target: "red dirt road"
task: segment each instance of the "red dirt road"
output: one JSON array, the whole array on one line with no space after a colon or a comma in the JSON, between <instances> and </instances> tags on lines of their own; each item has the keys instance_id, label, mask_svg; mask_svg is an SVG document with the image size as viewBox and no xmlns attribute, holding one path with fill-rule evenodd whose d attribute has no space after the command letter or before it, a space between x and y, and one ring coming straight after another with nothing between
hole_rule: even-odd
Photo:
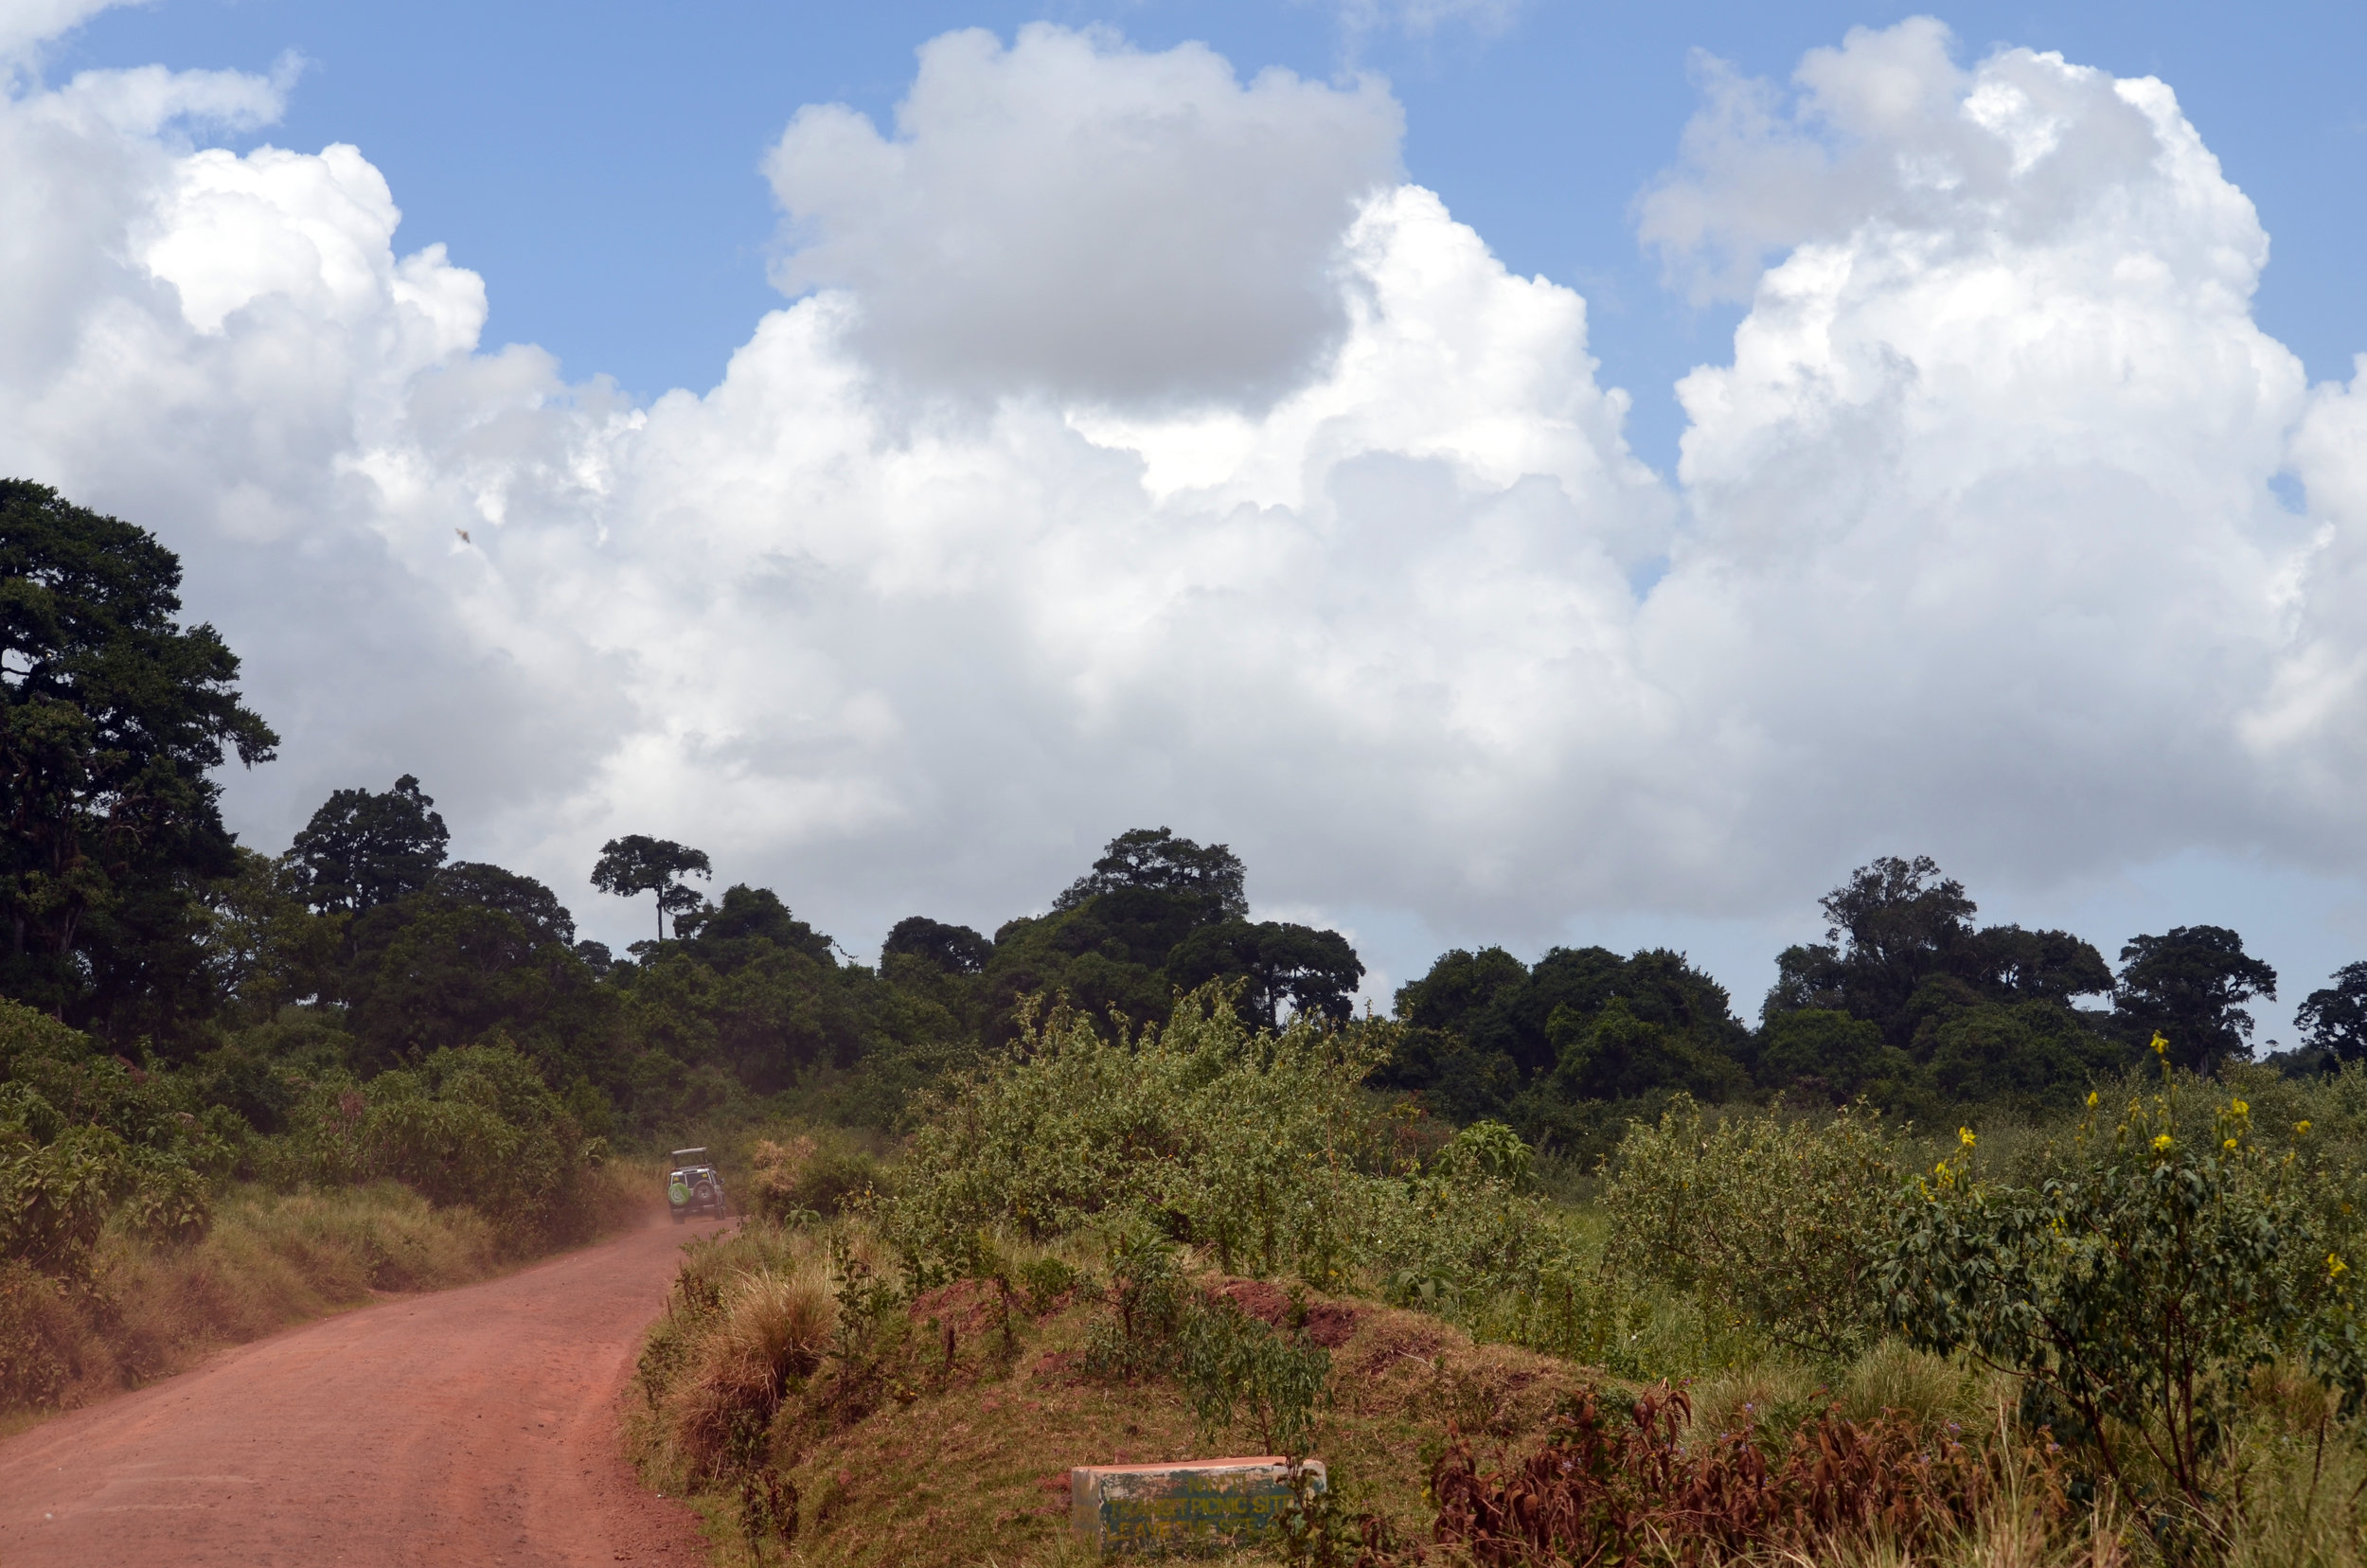
<instances>
[{"instance_id":1,"label":"red dirt road","mask_svg":"<svg viewBox=\"0 0 2367 1568\"><path fill-rule=\"evenodd\" d=\"M0 1568L72 1565L451 1565L664 1564L690 1568L706 1562L688 1508L642 1489L620 1452L615 1415L644 1328L662 1310L687 1228L664 1222L476 1286L384 1302L222 1354L187 1374L46 1422L0 1444Z\"/></svg>"}]
</instances>

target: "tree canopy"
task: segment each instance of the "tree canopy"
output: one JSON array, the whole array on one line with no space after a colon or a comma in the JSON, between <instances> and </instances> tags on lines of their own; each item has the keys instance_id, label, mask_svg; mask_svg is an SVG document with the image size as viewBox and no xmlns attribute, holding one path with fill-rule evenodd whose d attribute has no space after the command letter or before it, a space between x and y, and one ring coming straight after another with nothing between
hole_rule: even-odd
<instances>
[{"instance_id":1,"label":"tree canopy","mask_svg":"<svg viewBox=\"0 0 2367 1568\"><path fill-rule=\"evenodd\" d=\"M1223 844L1201 846L1163 827L1153 829L1131 829L1112 839L1089 871L1054 900L1054 912L1071 911L1100 896L1130 890L1168 896L1195 905L1197 924L1248 916L1242 862Z\"/></svg>"},{"instance_id":2,"label":"tree canopy","mask_svg":"<svg viewBox=\"0 0 2367 1568\"><path fill-rule=\"evenodd\" d=\"M304 874L311 904L317 911L359 915L426 888L445 861L450 833L417 776L405 773L383 793L358 788L336 790L295 836L290 853Z\"/></svg>"},{"instance_id":3,"label":"tree canopy","mask_svg":"<svg viewBox=\"0 0 2367 1568\"><path fill-rule=\"evenodd\" d=\"M1187 991L1209 980L1238 978L1246 983L1242 1006L1245 1015L1278 1028L1286 1003L1291 1015L1343 1022L1351 1016L1354 994L1365 969L1345 938L1337 932L1281 922L1251 922L1236 918L1194 929L1169 951L1164 967L1172 985Z\"/></svg>"},{"instance_id":4,"label":"tree canopy","mask_svg":"<svg viewBox=\"0 0 2367 1568\"><path fill-rule=\"evenodd\" d=\"M2331 977L2333 985L2312 991L2297 1010L2296 1017L2304 1042L2340 1062L2367 1060L2367 960L2343 966Z\"/></svg>"},{"instance_id":5,"label":"tree canopy","mask_svg":"<svg viewBox=\"0 0 2367 1568\"><path fill-rule=\"evenodd\" d=\"M2163 935L2136 935L2120 952L2124 966L2119 988L2118 1009L2136 1034L2161 1033L2169 1042L2168 1056L2177 1064L2207 1072L2224 1061L2249 1059L2253 1023L2243 1005L2256 997L2275 999L2277 975L2271 966L2246 953L2240 935L2227 928L2201 925L2174 928Z\"/></svg>"},{"instance_id":6,"label":"tree canopy","mask_svg":"<svg viewBox=\"0 0 2367 1568\"><path fill-rule=\"evenodd\" d=\"M708 856L703 851L677 843L636 833L611 839L604 846L590 877L594 888L627 899L646 892L657 894L658 940L664 941L666 918L670 912L679 918L701 907L701 898L682 883L682 879L692 874L708 880L713 873Z\"/></svg>"},{"instance_id":7,"label":"tree canopy","mask_svg":"<svg viewBox=\"0 0 2367 1568\"><path fill-rule=\"evenodd\" d=\"M918 959L952 974L975 974L984 969L993 953L994 942L970 927L946 923L926 917L913 916L899 920L890 931L882 945L882 960L900 954Z\"/></svg>"},{"instance_id":8,"label":"tree canopy","mask_svg":"<svg viewBox=\"0 0 2367 1568\"><path fill-rule=\"evenodd\" d=\"M118 1038L132 1030L169 1031L174 1017L204 1006L203 893L208 881L236 873L233 839L222 824L213 772L233 756L245 767L272 758L278 739L238 692L239 661L211 626L179 624L179 561L147 530L71 504L44 485L0 480L0 910L8 938L0 982L7 993Z\"/></svg>"}]
</instances>

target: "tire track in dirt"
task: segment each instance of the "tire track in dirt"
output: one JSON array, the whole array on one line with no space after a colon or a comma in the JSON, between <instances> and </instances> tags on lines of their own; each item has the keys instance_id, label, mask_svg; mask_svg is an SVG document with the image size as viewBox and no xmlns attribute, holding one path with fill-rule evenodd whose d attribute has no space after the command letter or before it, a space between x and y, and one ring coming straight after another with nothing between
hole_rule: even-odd
<instances>
[{"instance_id":1,"label":"tire track in dirt","mask_svg":"<svg viewBox=\"0 0 2367 1568\"><path fill-rule=\"evenodd\" d=\"M663 1222L472 1287L382 1303L226 1352L183 1375L54 1419L0 1444L0 1568L132 1563L147 1565L456 1565L461 1568L631 1563L703 1568L706 1559L688 1508L643 1489L620 1452L616 1413L646 1327L664 1308L686 1229Z\"/></svg>"}]
</instances>

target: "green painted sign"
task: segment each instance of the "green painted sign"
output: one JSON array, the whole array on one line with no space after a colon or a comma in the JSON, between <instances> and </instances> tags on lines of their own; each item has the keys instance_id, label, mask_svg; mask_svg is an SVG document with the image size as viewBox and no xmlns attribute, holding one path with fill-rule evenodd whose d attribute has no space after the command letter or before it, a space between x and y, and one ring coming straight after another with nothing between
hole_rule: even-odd
<instances>
[{"instance_id":1,"label":"green painted sign","mask_svg":"<svg viewBox=\"0 0 2367 1568\"><path fill-rule=\"evenodd\" d=\"M1293 1505L1289 1463L1276 1455L1139 1466L1081 1467L1071 1470L1073 1526L1101 1553L1167 1551L1197 1546L1219 1547L1244 1543L1272 1531ZM1324 1491L1326 1479L1322 1461L1308 1460L1304 1466L1311 1491Z\"/></svg>"}]
</instances>

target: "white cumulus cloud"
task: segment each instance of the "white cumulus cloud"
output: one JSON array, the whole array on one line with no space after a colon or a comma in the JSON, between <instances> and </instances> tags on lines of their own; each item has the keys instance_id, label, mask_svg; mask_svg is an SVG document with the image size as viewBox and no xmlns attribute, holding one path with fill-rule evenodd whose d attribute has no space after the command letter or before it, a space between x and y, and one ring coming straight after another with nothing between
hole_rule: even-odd
<instances>
[{"instance_id":1,"label":"white cumulus cloud","mask_svg":"<svg viewBox=\"0 0 2367 1568\"><path fill-rule=\"evenodd\" d=\"M267 116L280 89L247 78L88 77L0 106L0 464L154 527L189 561L191 607L224 627L288 752L236 796L258 838L276 844L330 787L420 773L478 853L540 873L573 899L596 844L619 830L684 837L858 941L915 910L988 923L1051 893L1114 830L1157 822L1236 845L1267 905L1544 936L1587 911L1754 912L1872 851L1928 847L1962 872L2043 881L2202 846L2300 858L2360 843L2361 576L2367 486L2361 385L2307 390L2298 362L2250 317L2267 237L2164 86L2010 48L1966 65L1940 27L1917 20L1810 54L1789 93L1705 70L1707 101L1641 215L1674 273L1750 303L1730 361L1691 374L1679 472L1654 475L1625 445L1626 393L1599 384L1576 293L1509 274L1435 194L1397 181L1398 108L1378 81L1328 85L1050 27L934 41L889 133L840 107L797 113L767 166L791 223L786 305L758 322L716 385L632 406L528 347L487 348L484 285L436 247L399 250L396 197L358 150L192 149L187 116Z\"/></svg>"},{"instance_id":2,"label":"white cumulus cloud","mask_svg":"<svg viewBox=\"0 0 2367 1568\"><path fill-rule=\"evenodd\" d=\"M869 361L927 388L959 387L990 396L1015 390L1124 402L1267 399L1304 379L1338 342L1345 318L1335 265L1340 237L1361 201L1395 177L1401 118L1393 98L1374 80L1343 91L1272 69L1244 86L1225 61L1197 44L1147 55L1110 34L1034 24L1008 47L985 30L950 33L925 45L891 139L843 105L801 109L767 160L767 173L802 242L777 269L786 286L840 285L856 297L855 338Z\"/></svg>"}]
</instances>

